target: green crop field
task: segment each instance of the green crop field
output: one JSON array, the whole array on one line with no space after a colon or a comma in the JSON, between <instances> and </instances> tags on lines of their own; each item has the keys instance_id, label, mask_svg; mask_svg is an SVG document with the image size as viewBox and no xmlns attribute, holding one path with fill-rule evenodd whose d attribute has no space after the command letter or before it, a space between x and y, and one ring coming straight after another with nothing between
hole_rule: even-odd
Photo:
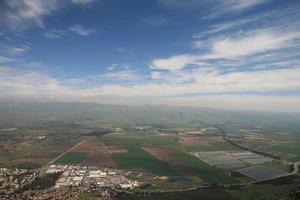
<instances>
[{"instance_id":1,"label":"green crop field","mask_svg":"<svg viewBox=\"0 0 300 200\"><path fill-rule=\"evenodd\" d=\"M85 152L69 152L67 153L54 162L56 164L78 164L85 158L86 154Z\"/></svg>"},{"instance_id":2,"label":"green crop field","mask_svg":"<svg viewBox=\"0 0 300 200\"><path fill-rule=\"evenodd\" d=\"M113 154L112 157L117 164L119 168L126 169L144 169L150 172L160 175L173 176L177 176L182 175L166 163L163 162L159 160L150 154L146 152L136 144L123 144L123 146L127 149L128 153L121 153Z\"/></svg>"},{"instance_id":3,"label":"green crop field","mask_svg":"<svg viewBox=\"0 0 300 200\"><path fill-rule=\"evenodd\" d=\"M232 177L221 172L221 171L214 167L209 165L206 163L188 154L184 153L176 153L178 154L174 154L174 156L182 161L199 172L199 176L204 180L209 183L218 183L229 184L238 183L238 181L233 178Z\"/></svg>"},{"instance_id":4,"label":"green crop field","mask_svg":"<svg viewBox=\"0 0 300 200\"><path fill-rule=\"evenodd\" d=\"M128 144L141 144L148 145L167 146L179 146L181 145L177 142L177 138L176 137L166 136L150 136L144 137L146 136L131 136L127 135L123 136L115 136L109 135L102 138L103 142L107 144L119 145Z\"/></svg>"},{"instance_id":5,"label":"green crop field","mask_svg":"<svg viewBox=\"0 0 300 200\"><path fill-rule=\"evenodd\" d=\"M284 152L293 154L297 154L300 155L300 144L296 143L298 144L294 144L280 145L276 145L272 146L272 150L278 151L280 152Z\"/></svg>"},{"instance_id":6,"label":"green crop field","mask_svg":"<svg viewBox=\"0 0 300 200\"><path fill-rule=\"evenodd\" d=\"M298 161L300 158L300 144L298 143L291 143L293 144L278 145L274 145L270 147L269 148L270 151L275 152L283 152L288 154L288 156L284 158L290 161Z\"/></svg>"},{"instance_id":7,"label":"green crop field","mask_svg":"<svg viewBox=\"0 0 300 200\"><path fill-rule=\"evenodd\" d=\"M240 150L240 149L234 146L226 141L222 142L215 142L210 145L212 146L216 149L214 150L221 151L229 151Z\"/></svg>"}]
</instances>

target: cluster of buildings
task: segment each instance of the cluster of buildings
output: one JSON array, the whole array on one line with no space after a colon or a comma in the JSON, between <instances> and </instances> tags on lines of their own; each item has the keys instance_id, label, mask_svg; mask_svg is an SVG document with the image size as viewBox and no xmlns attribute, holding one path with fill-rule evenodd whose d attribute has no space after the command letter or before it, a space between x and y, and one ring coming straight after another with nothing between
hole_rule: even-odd
<instances>
[{"instance_id":1,"label":"cluster of buildings","mask_svg":"<svg viewBox=\"0 0 300 200\"><path fill-rule=\"evenodd\" d=\"M28 190L21 192L8 195L2 198L0 197L1 200L3 199L8 200L59 200L78 199L79 196L80 198L80 194L81 194L79 190L74 189L56 190L52 188L51 189L43 190Z\"/></svg>"},{"instance_id":2,"label":"cluster of buildings","mask_svg":"<svg viewBox=\"0 0 300 200\"><path fill-rule=\"evenodd\" d=\"M10 169L4 168L0 168L0 199L21 199L36 200L40 199L47 200L64 200L69 198L73 198L75 199L84 193L94 193L103 196L109 197L118 190L128 189L132 189L139 186L139 182L129 179L122 170L93 167L74 165L51 165L42 170ZM30 186L36 184L38 177L54 177L56 174L58 178L52 185L45 188L24 190L24 188L32 188Z\"/></svg>"},{"instance_id":3,"label":"cluster of buildings","mask_svg":"<svg viewBox=\"0 0 300 200\"><path fill-rule=\"evenodd\" d=\"M137 181L130 180L123 175L122 171L114 169L105 169L96 167L92 167L76 165L50 165L46 172L47 174L56 173L63 173L57 181L54 187L56 188L77 187L85 191L91 190L97 188L101 188L105 187L125 189L132 189L140 185Z\"/></svg>"},{"instance_id":4,"label":"cluster of buildings","mask_svg":"<svg viewBox=\"0 0 300 200\"><path fill-rule=\"evenodd\" d=\"M24 169L14 169L0 168L0 197L3 195L8 195L14 193L18 190L22 188L24 186L31 183L38 175L39 174L38 170L34 170L32 169L28 170Z\"/></svg>"}]
</instances>

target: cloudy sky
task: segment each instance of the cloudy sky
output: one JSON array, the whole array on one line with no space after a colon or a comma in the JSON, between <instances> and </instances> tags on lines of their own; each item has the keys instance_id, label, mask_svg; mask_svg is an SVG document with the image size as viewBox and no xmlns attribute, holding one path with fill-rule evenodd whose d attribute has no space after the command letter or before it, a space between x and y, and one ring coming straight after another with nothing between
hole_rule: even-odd
<instances>
[{"instance_id":1,"label":"cloudy sky","mask_svg":"<svg viewBox=\"0 0 300 200\"><path fill-rule=\"evenodd\" d=\"M159 104L182 105L240 109L248 109L290 111L300 112L300 0L140 0L0 0L0 100L53 101L76 101L121 104Z\"/></svg>"}]
</instances>

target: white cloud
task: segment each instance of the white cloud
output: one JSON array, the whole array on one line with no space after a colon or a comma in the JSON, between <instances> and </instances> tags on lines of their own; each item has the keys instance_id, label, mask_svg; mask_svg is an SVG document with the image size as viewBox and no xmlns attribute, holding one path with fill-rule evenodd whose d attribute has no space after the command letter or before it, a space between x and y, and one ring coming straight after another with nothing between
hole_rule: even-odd
<instances>
[{"instance_id":1,"label":"white cloud","mask_svg":"<svg viewBox=\"0 0 300 200\"><path fill-rule=\"evenodd\" d=\"M79 35L83 36L87 36L97 31L96 29L89 29L85 28L80 25L76 25L72 26L68 29L71 31Z\"/></svg>"},{"instance_id":2,"label":"white cloud","mask_svg":"<svg viewBox=\"0 0 300 200\"><path fill-rule=\"evenodd\" d=\"M36 25L41 27L45 27L44 22L44 17L52 15L56 11L63 8L66 8L68 5L73 4L80 6L81 5L89 5L97 0L37 0L2 0L0 3L0 23L15 31L22 31L26 29L32 25ZM51 33L45 35L51 35ZM53 32L51 36L54 36Z\"/></svg>"},{"instance_id":3,"label":"white cloud","mask_svg":"<svg viewBox=\"0 0 300 200\"><path fill-rule=\"evenodd\" d=\"M43 33L43 36L47 38L57 39L65 36L69 36L73 34L75 34L83 36L87 36L91 34L96 32L98 30L94 29L89 29L82 27L84 26L78 25L73 25L66 30L62 30L52 29L51 31L51 29L46 32Z\"/></svg>"},{"instance_id":4,"label":"white cloud","mask_svg":"<svg viewBox=\"0 0 300 200\"><path fill-rule=\"evenodd\" d=\"M160 84L156 83L138 84L130 86L112 85L104 85L99 88L99 93L103 95L126 96L130 97L137 96L166 96L173 95L196 94L203 94L214 93L216 94L232 92L258 92L282 90L291 90L300 88L300 68L294 68L290 69L263 70L257 71L233 72L225 74L216 70L202 70L202 69L191 71L189 79L194 81L186 84L176 83L176 81L169 80L169 82ZM152 74L152 78L160 78L160 74Z\"/></svg>"},{"instance_id":5,"label":"white cloud","mask_svg":"<svg viewBox=\"0 0 300 200\"><path fill-rule=\"evenodd\" d=\"M228 59L239 59L244 60L244 57L267 53L270 51L282 50L285 48L291 48L299 44L298 40L300 39L300 32L289 32L289 33L266 30L261 30L257 31L253 31L247 32L242 36L227 37L217 38L213 38L208 41L195 41L193 45L194 48L205 49L209 52L208 53L196 54L188 54L178 55L163 59L154 59L150 65L150 69L154 69L174 71L183 69L189 65L200 65L204 66L208 64L202 62L205 60ZM231 63L234 65L235 63Z\"/></svg>"},{"instance_id":6,"label":"white cloud","mask_svg":"<svg viewBox=\"0 0 300 200\"><path fill-rule=\"evenodd\" d=\"M183 69L186 65L191 64L197 64L197 57L189 55L177 55L179 56L174 56L169 58L163 59L157 59L153 60L150 66L151 69L161 70L165 70L174 71Z\"/></svg>"},{"instance_id":7,"label":"white cloud","mask_svg":"<svg viewBox=\"0 0 300 200\"><path fill-rule=\"evenodd\" d=\"M27 27L33 23L39 26L43 26L43 17L49 15L60 7L57 0L46 0L48 1L40 0L3 0L2 5L0 9L0 21L4 24L8 25L11 29L18 30L22 30Z\"/></svg>"},{"instance_id":8,"label":"white cloud","mask_svg":"<svg viewBox=\"0 0 300 200\"><path fill-rule=\"evenodd\" d=\"M0 56L0 63L4 63L8 62L13 61L13 59L3 56Z\"/></svg>"},{"instance_id":9,"label":"white cloud","mask_svg":"<svg viewBox=\"0 0 300 200\"><path fill-rule=\"evenodd\" d=\"M156 81L160 81L166 83L173 83L171 84L178 83L183 83L181 84L191 81L193 81L193 72L189 71L152 71L150 74L152 80Z\"/></svg>"},{"instance_id":10,"label":"white cloud","mask_svg":"<svg viewBox=\"0 0 300 200\"><path fill-rule=\"evenodd\" d=\"M221 2L223 2L219 7L221 8L219 9L226 10L222 12L238 11L247 9L257 5L265 3L269 1L270 0L224 0Z\"/></svg>"},{"instance_id":11,"label":"white cloud","mask_svg":"<svg viewBox=\"0 0 300 200\"><path fill-rule=\"evenodd\" d=\"M141 78L141 74L140 76L136 71L132 70L126 70L116 71L112 72L113 69L111 69L110 72L99 75L93 76L91 76L92 78L100 80L106 79L107 80L116 80L114 81L121 80L137 80Z\"/></svg>"},{"instance_id":12,"label":"white cloud","mask_svg":"<svg viewBox=\"0 0 300 200\"><path fill-rule=\"evenodd\" d=\"M161 84L153 82L141 83L132 83L127 86L116 84L108 84L102 83L101 85L93 84L85 88L81 88L82 82L90 81L91 76L64 80L59 80L46 74L38 72L22 72L2 67L0 70L0 82L1 96L11 96L13 95L21 97L52 97L56 99L64 100L68 99L73 100L85 98L87 100L95 99L107 96L122 98L140 98L153 99L157 102L163 98L165 102L172 101L170 95L181 95L177 98L178 104L185 105L193 105L185 102L192 102L197 103L196 98L184 97L184 94L215 94L214 99L221 100L215 103L221 106L222 94L230 92L260 92L282 90L287 90L300 89L300 68L266 70L224 73L214 69L207 70L199 69L185 72L184 77L188 77L189 83L178 82L171 80L166 80ZM118 71L120 72L103 74L100 78L130 80L140 75L132 71ZM160 79L164 74L152 73L152 79ZM227 96L227 102L232 105L237 102ZM239 101L242 97L238 93L235 97L240 104L236 105L242 105ZM251 103L249 99L245 105ZM175 74L180 78L180 73ZM284 102L284 99L277 102ZM172 79L171 75L168 79ZM221 98L218 97L221 93ZM213 100L212 96L210 99Z\"/></svg>"},{"instance_id":13,"label":"white cloud","mask_svg":"<svg viewBox=\"0 0 300 200\"><path fill-rule=\"evenodd\" d=\"M210 14L204 18L209 19L210 19L219 17L225 14L239 13L243 11L245 11L261 4L263 4L268 2L271 0L218 0L216 1L210 1L210 3L214 5L212 5L211 14Z\"/></svg>"},{"instance_id":14,"label":"white cloud","mask_svg":"<svg viewBox=\"0 0 300 200\"><path fill-rule=\"evenodd\" d=\"M292 33L278 34L271 32L259 32L252 35L248 35L240 38L226 38L217 40L212 42L211 52L212 53L205 58L225 58L229 59L236 58L243 56L246 56L273 50L279 49L287 47L292 44L293 40L300 38L300 33Z\"/></svg>"},{"instance_id":15,"label":"white cloud","mask_svg":"<svg viewBox=\"0 0 300 200\"><path fill-rule=\"evenodd\" d=\"M117 64L112 64L108 66L105 68L109 71L112 71L116 68Z\"/></svg>"},{"instance_id":16,"label":"white cloud","mask_svg":"<svg viewBox=\"0 0 300 200\"><path fill-rule=\"evenodd\" d=\"M259 20L257 19L261 17L259 15L259 17L243 19L219 24L214 24L209 27L209 30L207 30L194 34L193 37L194 39L201 38L204 36L205 36L209 35L226 31L234 28L239 27L245 24L250 23L254 21Z\"/></svg>"},{"instance_id":17,"label":"white cloud","mask_svg":"<svg viewBox=\"0 0 300 200\"><path fill-rule=\"evenodd\" d=\"M17 54L21 54L26 52L31 49L30 48L28 45L22 45L20 46L9 46L5 48L7 53L16 55Z\"/></svg>"}]
</instances>

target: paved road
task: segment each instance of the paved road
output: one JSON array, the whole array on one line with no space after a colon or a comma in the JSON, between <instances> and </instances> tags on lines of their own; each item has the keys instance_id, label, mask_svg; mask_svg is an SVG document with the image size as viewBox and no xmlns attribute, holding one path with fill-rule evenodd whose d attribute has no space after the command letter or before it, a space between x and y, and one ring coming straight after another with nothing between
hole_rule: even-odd
<instances>
[{"instance_id":1,"label":"paved road","mask_svg":"<svg viewBox=\"0 0 300 200\"><path fill-rule=\"evenodd\" d=\"M299 175L300 168L299 170L300 166L300 161L296 162L294 162L294 169L292 173L291 171L291 174L298 175Z\"/></svg>"}]
</instances>

